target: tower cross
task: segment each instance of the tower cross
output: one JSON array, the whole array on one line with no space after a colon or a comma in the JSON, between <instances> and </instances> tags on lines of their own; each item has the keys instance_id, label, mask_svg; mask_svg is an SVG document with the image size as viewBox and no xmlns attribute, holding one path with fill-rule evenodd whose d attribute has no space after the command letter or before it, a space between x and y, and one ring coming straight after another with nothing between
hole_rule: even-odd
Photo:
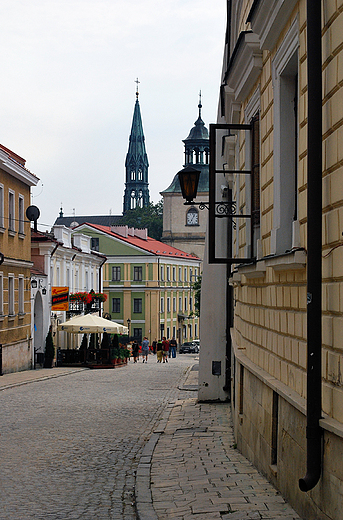
<instances>
[{"instance_id":1,"label":"tower cross","mask_svg":"<svg viewBox=\"0 0 343 520\"><path fill-rule=\"evenodd\" d=\"M140 82L137 77L136 80L133 82L135 82L137 86L136 87L136 94L137 100L139 95L138 86Z\"/></svg>"}]
</instances>

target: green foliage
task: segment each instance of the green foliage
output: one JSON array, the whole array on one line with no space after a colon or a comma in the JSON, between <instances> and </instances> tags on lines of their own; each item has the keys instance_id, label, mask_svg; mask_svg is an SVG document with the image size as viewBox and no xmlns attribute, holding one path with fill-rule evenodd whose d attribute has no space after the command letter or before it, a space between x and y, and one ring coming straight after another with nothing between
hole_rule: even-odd
<instances>
[{"instance_id":1,"label":"green foliage","mask_svg":"<svg viewBox=\"0 0 343 520\"><path fill-rule=\"evenodd\" d=\"M157 204L151 203L147 206L143 208L138 208L127 211L124 215L120 224L127 225L130 227L141 228L148 228L148 236L156 240L160 240L162 236L163 228L163 200L161 199Z\"/></svg>"},{"instance_id":2,"label":"green foliage","mask_svg":"<svg viewBox=\"0 0 343 520\"><path fill-rule=\"evenodd\" d=\"M51 326L50 328L46 338L45 347L45 358L50 360L54 359L55 354L55 350L52 337Z\"/></svg>"},{"instance_id":3,"label":"green foliage","mask_svg":"<svg viewBox=\"0 0 343 520\"><path fill-rule=\"evenodd\" d=\"M80 350L85 350L87 349L88 341L87 334L84 334L82 340L80 347Z\"/></svg>"},{"instance_id":4,"label":"green foliage","mask_svg":"<svg viewBox=\"0 0 343 520\"><path fill-rule=\"evenodd\" d=\"M98 349L99 347L99 338L97 333L93 333L90 335L89 348L90 349Z\"/></svg>"},{"instance_id":5,"label":"green foliage","mask_svg":"<svg viewBox=\"0 0 343 520\"><path fill-rule=\"evenodd\" d=\"M199 317L200 315L200 311L201 291L201 287L202 277L200 274L197 279L192 285L192 287L194 291L194 312L195 316Z\"/></svg>"},{"instance_id":6,"label":"green foliage","mask_svg":"<svg viewBox=\"0 0 343 520\"><path fill-rule=\"evenodd\" d=\"M46 338L45 345L45 347L44 368L52 368L52 364L55 354L55 350L53 342L51 327L50 327Z\"/></svg>"},{"instance_id":7,"label":"green foliage","mask_svg":"<svg viewBox=\"0 0 343 520\"><path fill-rule=\"evenodd\" d=\"M112 338L111 345L112 348L117 349L119 348L119 342L118 335L116 334L114 334Z\"/></svg>"},{"instance_id":8,"label":"green foliage","mask_svg":"<svg viewBox=\"0 0 343 520\"><path fill-rule=\"evenodd\" d=\"M101 344L101 349L108 349L110 345L110 337L108 333L106 332L104 332Z\"/></svg>"}]
</instances>

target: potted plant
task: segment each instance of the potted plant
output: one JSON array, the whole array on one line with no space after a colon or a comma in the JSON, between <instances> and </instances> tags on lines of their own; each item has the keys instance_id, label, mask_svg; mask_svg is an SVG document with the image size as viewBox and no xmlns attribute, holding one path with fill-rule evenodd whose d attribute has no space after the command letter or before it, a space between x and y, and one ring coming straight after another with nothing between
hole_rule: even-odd
<instances>
[{"instance_id":1,"label":"potted plant","mask_svg":"<svg viewBox=\"0 0 343 520\"><path fill-rule=\"evenodd\" d=\"M49 331L46 338L45 347L45 349L44 368L52 368L52 364L55 356L55 350L53 342L51 326L50 325Z\"/></svg>"}]
</instances>

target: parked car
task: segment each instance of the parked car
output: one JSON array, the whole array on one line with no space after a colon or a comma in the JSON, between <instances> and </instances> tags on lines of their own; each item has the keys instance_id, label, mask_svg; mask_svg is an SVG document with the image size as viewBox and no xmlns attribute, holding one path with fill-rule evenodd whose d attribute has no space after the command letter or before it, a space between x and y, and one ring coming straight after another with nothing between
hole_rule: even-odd
<instances>
[{"instance_id":1,"label":"parked car","mask_svg":"<svg viewBox=\"0 0 343 520\"><path fill-rule=\"evenodd\" d=\"M191 342L185 342L180 346L179 351L180 354L185 353L198 353L199 351L199 344L198 344L193 341Z\"/></svg>"}]
</instances>

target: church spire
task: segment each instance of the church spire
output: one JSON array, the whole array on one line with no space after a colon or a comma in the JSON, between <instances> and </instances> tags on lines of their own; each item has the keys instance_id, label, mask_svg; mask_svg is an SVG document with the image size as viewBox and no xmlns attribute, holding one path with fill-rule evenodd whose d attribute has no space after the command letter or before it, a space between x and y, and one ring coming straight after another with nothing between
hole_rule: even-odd
<instances>
[{"instance_id":1,"label":"church spire","mask_svg":"<svg viewBox=\"0 0 343 520\"><path fill-rule=\"evenodd\" d=\"M139 81L137 77L135 81L136 85L136 99L129 142L129 147L125 162L126 174L123 213L131 209L138 207L146 207L149 203L148 170L149 165L145 145L145 140L139 103L138 98L139 94L138 87Z\"/></svg>"}]
</instances>

